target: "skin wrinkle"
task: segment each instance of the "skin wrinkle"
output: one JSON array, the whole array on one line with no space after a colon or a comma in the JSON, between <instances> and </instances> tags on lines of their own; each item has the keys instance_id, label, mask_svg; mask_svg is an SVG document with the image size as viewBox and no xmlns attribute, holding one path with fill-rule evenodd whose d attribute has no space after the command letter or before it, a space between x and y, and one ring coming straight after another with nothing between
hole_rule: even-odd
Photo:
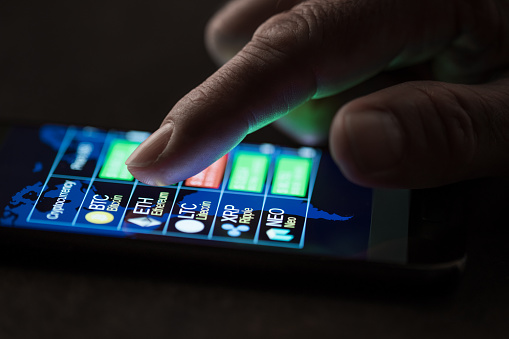
<instances>
[{"instance_id":1,"label":"skin wrinkle","mask_svg":"<svg viewBox=\"0 0 509 339\"><path fill-rule=\"evenodd\" d=\"M311 8L312 16L309 16L313 23L307 22L308 28L308 41L313 41L313 35L315 38L315 43L319 46L321 46L325 40L325 31L322 26L318 24L319 22L318 18L320 17L320 14L316 14L315 11L321 11L321 15L325 16L325 12L322 6L316 6ZM318 84L319 82L317 68L317 63L312 56L308 64L310 68L315 83L314 90L310 98L314 98L317 93L318 89ZM301 4L301 7L309 7L305 4ZM301 15L305 18L304 14ZM316 37L319 36L319 38Z\"/></svg>"},{"instance_id":2,"label":"skin wrinkle","mask_svg":"<svg viewBox=\"0 0 509 339\"><path fill-rule=\"evenodd\" d=\"M457 119L462 129L465 136L466 143L469 147L470 151L466 159L466 163L470 163L473 159L475 155L479 153L479 146L481 141L480 134L481 132L480 123L476 123L474 116L470 112L468 105L465 101L464 96L459 94L452 88L447 86L443 86L443 89L453 96L454 102L460 109L462 119ZM461 86L461 90L467 90L473 95L469 97L470 101L472 97L481 98L481 96L469 86ZM455 114L455 118L459 116ZM446 114L443 115L449 115L452 113Z\"/></svg>"},{"instance_id":3,"label":"skin wrinkle","mask_svg":"<svg viewBox=\"0 0 509 339\"><path fill-rule=\"evenodd\" d=\"M217 102L219 97L220 101L221 101L223 93L234 91L236 82L235 79L238 78L239 73L236 72L235 67L228 67L226 72L216 75L216 77L207 79L202 85L196 88L186 97L187 101L182 101L182 106L186 107L191 106L205 107L211 102ZM209 114L213 117L213 112L206 110L203 112L200 108L200 115ZM187 116L188 112L185 113Z\"/></svg>"},{"instance_id":4,"label":"skin wrinkle","mask_svg":"<svg viewBox=\"0 0 509 339\"><path fill-rule=\"evenodd\" d=\"M450 110L447 114L443 109L442 112L441 117L449 131L448 133L451 153L451 158L459 160L463 165L467 165L471 163L474 157L478 152L479 140L474 132L474 128L473 117L465 108L462 98L457 95L453 89L444 88L445 91L452 94L454 103L453 102L454 107L459 108L459 110Z\"/></svg>"},{"instance_id":5,"label":"skin wrinkle","mask_svg":"<svg viewBox=\"0 0 509 339\"><path fill-rule=\"evenodd\" d=\"M509 112L509 79L502 79L504 80L499 80L490 86L490 90L492 90L493 95L493 99L497 101L497 103L503 108L495 111L493 113L494 118L498 121L505 121L509 126L509 116L501 112ZM508 139L503 139L509 142L509 133L500 133Z\"/></svg>"},{"instance_id":6,"label":"skin wrinkle","mask_svg":"<svg viewBox=\"0 0 509 339\"><path fill-rule=\"evenodd\" d=\"M250 112L252 118L255 122L252 126L263 126L275 120L276 116L283 114L284 115L290 111L292 107L291 102L296 103L297 102L294 88L294 83L288 85L289 90L285 90L282 95L282 101L281 106L285 106L284 110L278 108L278 105L272 105L272 111L275 113L270 116L263 114L263 122L258 117L262 115L253 111ZM269 54L281 62L285 59L290 59L285 51L276 47L275 44L266 44L271 41L270 38L264 37L261 35L257 35L249 46L254 49L258 49ZM249 54L252 58L257 58L268 64L267 61L260 57L257 53L253 52L246 48L243 52ZM298 103L293 105L294 106L298 106Z\"/></svg>"},{"instance_id":7,"label":"skin wrinkle","mask_svg":"<svg viewBox=\"0 0 509 339\"><path fill-rule=\"evenodd\" d=\"M205 84L205 86L195 88L187 97L186 95L185 101L179 102L180 106L183 106L183 109L181 111L177 111L179 119L180 122L185 124L187 118L189 113L187 112L186 107L190 106L199 107L199 111L202 116L203 114L203 110L202 108L207 106L208 102L208 99L211 95L205 91L203 87L207 88Z\"/></svg>"},{"instance_id":8,"label":"skin wrinkle","mask_svg":"<svg viewBox=\"0 0 509 339\"><path fill-rule=\"evenodd\" d=\"M268 45L264 42L257 40L255 40L248 46L242 50L242 53L237 54L237 57L243 59L246 64L253 62L251 58L256 59L260 61L265 65L270 65L270 62L254 51L251 51L251 49L263 51L265 55L269 54L271 56L275 59L279 59L281 61L288 57L286 54ZM250 58L246 57L248 54Z\"/></svg>"},{"instance_id":9,"label":"skin wrinkle","mask_svg":"<svg viewBox=\"0 0 509 339\"><path fill-rule=\"evenodd\" d=\"M308 53L295 53L295 50L309 50L309 40L305 41L297 37L302 35L298 33L304 30L309 37L309 33L310 27L305 16L294 13L285 13L274 18L267 29L267 25L263 25L255 32L252 42L245 48L241 54L247 52L256 58L260 58L257 53L249 51L249 48L259 49L266 53L270 54L281 61L287 59L292 62L288 55L296 55L301 56ZM273 121L275 116L283 113L287 113L293 108L310 98L316 93L316 75L309 62L300 62L296 64L300 66L303 64L312 72L314 84L311 87L311 95L307 93L307 98L302 98L298 103L295 99L298 95L295 95L295 86L292 86L292 94L288 95L287 91L283 92L281 104L285 107L284 111L278 108L270 117L265 116L268 122ZM251 114L255 120L254 126L266 125L265 121L260 124L260 119L255 119L259 114L253 111ZM287 32L286 34L281 34L281 30ZM280 37L284 37L283 41ZM271 107L279 107L274 105ZM302 71L305 75L305 70ZM312 79L307 78L308 81Z\"/></svg>"},{"instance_id":10,"label":"skin wrinkle","mask_svg":"<svg viewBox=\"0 0 509 339\"><path fill-rule=\"evenodd\" d=\"M309 6L311 6L315 4L314 2L309 2L304 4L303 5L303 6L306 5L309 7L307 8L314 8ZM316 75L316 69L317 68L313 67L314 72ZM322 8L322 6L316 6L316 8ZM334 2L329 2L331 1L327 2L327 4L332 3ZM403 46L402 48L404 48ZM312 10L311 11L312 13Z\"/></svg>"},{"instance_id":11,"label":"skin wrinkle","mask_svg":"<svg viewBox=\"0 0 509 339\"><path fill-rule=\"evenodd\" d=\"M479 140L476 131L473 116L469 114L469 110L464 102L463 96L457 94L454 88L440 83L433 83L439 91L437 96L430 92L423 90L424 94L428 95L429 100L434 107L437 114L437 120L440 120L446 131L445 135L447 139L447 145L449 154L449 158L458 160L465 165L470 163L478 152ZM457 139L458 133L452 132L460 128L459 134L463 135L463 140ZM461 86L462 89L467 89L467 86ZM458 109L450 109L452 107ZM445 108L444 103L447 104Z\"/></svg>"},{"instance_id":12,"label":"skin wrinkle","mask_svg":"<svg viewBox=\"0 0 509 339\"><path fill-rule=\"evenodd\" d=\"M298 6L302 13L298 13L306 25L307 35L307 42L309 52L307 54L308 61L306 65L312 75L312 78L314 82L312 88L314 89L308 99L313 98L317 95L319 81L317 69L319 68L317 61L313 59L315 46L322 46L325 38L325 30L323 26L319 24L320 20L318 20L319 14L314 13L321 10L323 16L325 12L322 6L317 6L319 5L312 6L308 3L304 2ZM321 38L317 38L318 35Z\"/></svg>"},{"instance_id":13,"label":"skin wrinkle","mask_svg":"<svg viewBox=\"0 0 509 339\"><path fill-rule=\"evenodd\" d=\"M197 106L201 107L206 105L210 97L210 94L205 91L205 89L212 90L214 86L209 86L205 85L202 87L196 88L196 89L193 94L195 95L189 97L189 101L193 106ZM214 90L215 92L215 87Z\"/></svg>"},{"instance_id":14,"label":"skin wrinkle","mask_svg":"<svg viewBox=\"0 0 509 339\"><path fill-rule=\"evenodd\" d=\"M410 134L415 144L416 141L421 141L418 150L419 153L427 154L428 150L428 146L432 144L430 137L431 133L426 128L430 125L426 123L428 114L426 105L420 105L417 99L413 104L414 110L417 114L418 118L418 122L420 126L417 130L421 133L419 135L417 138L415 133ZM424 95L429 101L429 97L424 93L417 88L417 92L422 95ZM416 90L416 87L412 87L413 90Z\"/></svg>"},{"instance_id":15,"label":"skin wrinkle","mask_svg":"<svg viewBox=\"0 0 509 339\"><path fill-rule=\"evenodd\" d=\"M313 34L312 33L312 27L316 27L318 21L316 16L315 11L321 8L321 6L315 6L311 7L306 5L301 5L297 7L291 12L296 16L301 18L300 22L303 22L305 26L305 30L308 32L307 37L307 43L311 42ZM311 24L313 21L314 25Z\"/></svg>"},{"instance_id":16,"label":"skin wrinkle","mask_svg":"<svg viewBox=\"0 0 509 339\"><path fill-rule=\"evenodd\" d=\"M221 38L210 34L212 48L224 48L228 54L237 50L228 46L228 39L237 37L229 30L238 28L242 36L251 36L255 30L254 38L236 58L207 80L169 113L178 124L170 155L163 164L169 169L167 178L178 179L170 170L183 177L187 166L197 168L233 146L242 133L252 132L309 98L332 95L363 81L386 69L388 65L400 67L419 63L425 58L434 58L438 65L441 54L444 78L499 68L502 63L507 64L508 49L493 40L509 36L509 21L498 11L507 7L508 2L485 0L352 0L312 0L304 2L293 1L246 0L237 2L221 13L224 23L213 22L209 27L225 29ZM507 110L506 94L495 94L485 87L448 86L430 83L414 83L425 88L412 89L409 85L399 86L381 94L378 106L369 100L370 95L360 98L358 108L387 106L404 131L408 141L404 146L405 158L388 181L416 184L408 170L414 171L423 186L444 182L448 174L442 169L447 167L456 172L461 170L461 162L475 149L476 160L485 159L487 163L494 163L497 154L501 154L500 143L509 138L500 125L505 120L499 110ZM383 185L382 179L372 179L353 173L361 181ZM342 148L338 161L350 161L347 148ZM209 134L201 123L216 130ZM496 128L490 132L480 131L482 127ZM474 140L474 147L468 147L469 139ZM278 5L287 12L277 13ZM204 149L213 143L216 149ZM470 91L478 92L476 97L471 95ZM465 169L464 178L471 174ZM195 153L196 161L188 153ZM190 128L197 125L196 132Z\"/></svg>"},{"instance_id":17,"label":"skin wrinkle","mask_svg":"<svg viewBox=\"0 0 509 339\"><path fill-rule=\"evenodd\" d=\"M301 6L308 6L308 7L316 3L314 2L304 2L306 3L302 3ZM464 6L465 6L465 0L462 1L458 0L459 1L455 1L454 4L459 4L459 3ZM331 1L327 1L326 4L332 4L335 2ZM317 6L317 8L321 9L324 6ZM314 71L315 69L314 73L316 74L316 67L313 67ZM395 2L389 2L389 4L393 4ZM345 3L347 2L342 2ZM352 3L351 1L350 3Z\"/></svg>"},{"instance_id":18,"label":"skin wrinkle","mask_svg":"<svg viewBox=\"0 0 509 339\"><path fill-rule=\"evenodd\" d=\"M384 61L378 62L378 65L374 63L370 66L374 69L364 72L366 73L362 78L356 75L357 79L356 81L351 80L347 86L351 86L375 75L388 66L395 58L397 59L404 52L397 52L395 56L393 55L388 59ZM343 31L342 37L339 41L335 38L337 42L335 45L336 49L341 46L341 49L348 50L362 50L363 46L358 44L355 40L347 39L351 35L355 33L353 32ZM344 14L345 10L337 11L339 13L337 14L327 16L336 18L341 17L341 20L337 20L339 27L345 27L348 29L349 25L348 22L352 20L351 16L356 17L355 13L350 15ZM367 31L376 30L375 26L384 20L380 19L375 22L366 22L365 26ZM364 62L357 60L363 57L363 55L360 51L351 57L355 57L355 62L359 64ZM403 51L406 47L407 43L399 43L400 47L391 47L391 49ZM345 86L340 87L336 87L336 90L341 90L345 88ZM327 63L335 63L332 59ZM357 26L362 24L357 23L352 26ZM369 50L367 54L373 54ZM366 62L372 63L372 61L367 60ZM334 51L336 54L340 51ZM353 4L349 6L355 7ZM372 28L368 28L371 24ZM359 19L355 20L359 22Z\"/></svg>"},{"instance_id":19,"label":"skin wrinkle","mask_svg":"<svg viewBox=\"0 0 509 339\"><path fill-rule=\"evenodd\" d=\"M436 103L436 93L431 89L435 87L432 85L422 86L422 83L421 86L415 86L414 89L424 95L426 99L431 105L433 108L432 112L440 121L439 125L441 129L442 133L440 133L441 136L445 136L447 147L447 155L445 155L445 158L450 158L453 154L453 146L450 137L447 132L447 125L445 121L444 117L441 116L441 111ZM433 138L431 132L436 132L436 131L433 125L430 133L425 131L426 140L427 139L429 144L431 142L430 137ZM422 126L423 124L425 126L429 124L424 123L430 118L424 114L420 114ZM432 119L432 121L436 122L436 119ZM429 106L424 105L425 108ZM443 97L439 99L443 99Z\"/></svg>"},{"instance_id":20,"label":"skin wrinkle","mask_svg":"<svg viewBox=\"0 0 509 339\"><path fill-rule=\"evenodd\" d=\"M229 76L228 77L222 74L217 76L218 80L216 81L217 80L210 81L214 84L210 85L204 85L205 89L206 88L212 92L216 91L219 92L219 93L231 91L233 87L234 86L228 86L226 85L231 78L233 78L231 74L226 74ZM231 73L236 76L237 75L235 71L236 70L230 69L229 68L228 73ZM221 88L221 90L217 91L216 86Z\"/></svg>"},{"instance_id":21,"label":"skin wrinkle","mask_svg":"<svg viewBox=\"0 0 509 339\"><path fill-rule=\"evenodd\" d=\"M401 135L402 140L410 140L409 136L412 135L409 128L408 124L402 122L401 116L391 108L385 106L381 108L375 108L375 110L379 110L381 112L385 112L391 115L393 121L395 122L396 128L399 128ZM408 157L408 147L405 145L403 145L402 150L402 154L399 160L394 166L400 166Z\"/></svg>"},{"instance_id":22,"label":"skin wrinkle","mask_svg":"<svg viewBox=\"0 0 509 339\"><path fill-rule=\"evenodd\" d=\"M485 114L483 117L487 120L487 124L491 126L494 133L487 134L486 136L490 141L490 145L505 144L509 144L509 133L503 128L509 126L509 117L507 117L507 112L509 112L509 96L506 92L509 90L506 86L505 90L501 88L498 92L501 98L499 98L493 94L493 87L489 96L481 95L478 96L480 105L481 105L484 112L488 112L491 114ZM493 105L495 101L497 105ZM508 80L504 80L505 83Z\"/></svg>"},{"instance_id":23,"label":"skin wrinkle","mask_svg":"<svg viewBox=\"0 0 509 339\"><path fill-rule=\"evenodd\" d=\"M356 75L357 79L350 80L339 86L339 84L333 84L330 80L330 72L326 69L334 69L336 64L336 57L332 58L326 57L331 49L331 55L337 55L341 49L347 51L352 50L352 41L348 38L352 33L348 31L348 22L352 20L346 13L349 12L343 8L339 9L336 8L333 1L321 2L316 1L307 3L301 7L307 12L312 13L307 16L315 18L321 15L326 18L325 22L328 25L324 26L320 21L314 25L309 24L311 40L315 42L310 49L310 62L312 70L316 80L317 89L312 98L317 99L333 95L346 89L350 88L363 81L373 76L378 70L364 76ZM336 30L328 29L331 27L340 27L343 29L340 40L327 35ZM343 78L352 78L347 69L341 71ZM361 55L351 56L353 62L359 63L358 59ZM349 7L356 7L352 2L342 1ZM334 41L334 44L325 44L324 41ZM345 65L349 63L347 59L341 64ZM317 49L321 53L314 53ZM338 72L337 70L332 72Z\"/></svg>"},{"instance_id":24,"label":"skin wrinkle","mask_svg":"<svg viewBox=\"0 0 509 339\"><path fill-rule=\"evenodd\" d=\"M442 121L438 124L443 132L441 132L437 135L437 119L429 119L430 115L430 107L435 115L440 115L440 111L435 104L436 92L432 89L436 88L432 82L423 87L423 82L417 83L407 83L403 85L416 92L413 93L419 95L411 102L412 110L417 114L410 116L399 109L405 109L405 106L397 106L399 112L394 115L401 119L406 117L406 123L398 123L403 127L402 132L410 146L404 147L405 152L402 159L403 164L405 159L414 158L420 154L429 157L429 149L436 149L436 138L442 136L447 138L446 130L450 127L449 123ZM440 171L440 177L444 177L448 175L449 167L442 166L443 162L436 162L433 167L435 171ZM411 162L410 167L404 166L413 173L414 178L426 175L420 168L412 168L419 164L419 162L415 163ZM452 143L448 141L448 149L446 154L441 154L438 159L449 159L452 152ZM419 100L419 96L428 102L424 104ZM385 108L383 109L386 111L392 111ZM435 122L435 124L430 124L430 122ZM407 153L410 149L412 153ZM438 143L443 145L443 142Z\"/></svg>"},{"instance_id":25,"label":"skin wrinkle","mask_svg":"<svg viewBox=\"0 0 509 339\"><path fill-rule=\"evenodd\" d=\"M508 110L506 110L502 113L498 114L500 106L499 107L500 102L494 105L495 98L490 90L488 95L479 94L479 103L481 111L488 113L482 115L482 118L486 119L487 130L478 132L480 140L484 140L483 144L485 145L483 149L491 151L485 162L489 162L492 166L492 168L484 166L484 170L484 171L479 170L479 174L484 176L502 174L507 173L507 168L509 168L509 157L507 157L507 151L509 148L509 136L507 132L507 128L509 125L509 121L507 115ZM500 158L494 157L491 153L494 151L499 154ZM502 100L505 106L509 98ZM481 88L481 92L487 89L485 88ZM505 116L501 119L499 119L500 116ZM507 93L502 94L507 97ZM505 147L500 147L500 145L505 145ZM481 153L481 157L485 154Z\"/></svg>"},{"instance_id":26,"label":"skin wrinkle","mask_svg":"<svg viewBox=\"0 0 509 339\"><path fill-rule=\"evenodd\" d=\"M429 148L433 143L434 140L430 138L432 134L429 130L430 124L426 123L429 116L427 106L420 104L422 96L426 98L425 94L420 91L415 91L415 83L404 83L402 88L407 88L406 92L409 100L404 99L411 106L401 105L396 105L394 111L396 116L404 122L399 124L405 128L406 143L404 147L405 151L401 160L402 167L407 169L407 173L412 173L416 178L423 175L419 162L408 162L408 159L415 159L417 155L425 156L429 155ZM410 116L407 111L416 112ZM418 95L414 100L413 95ZM392 106L390 102L388 106ZM396 167L400 166L396 163ZM411 108L410 111L406 109ZM435 132L433 129L431 132Z\"/></svg>"},{"instance_id":27,"label":"skin wrinkle","mask_svg":"<svg viewBox=\"0 0 509 339\"><path fill-rule=\"evenodd\" d=\"M223 72L216 74L214 78L210 78L206 83L211 82L219 86L224 90L211 89L211 91L217 92L221 95L223 90L228 91L235 90L238 86L242 86L243 82L239 79L243 79L245 75L241 72L247 67L245 66L250 64L243 60L238 60L243 58L240 54L239 57L233 60L232 60L230 64L224 67ZM215 86L211 86L212 88Z\"/></svg>"},{"instance_id":28,"label":"skin wrinkle","mask_svg":"<svg viewBox=\"0 0 509 339\"><path fill-rule=\"evenodd\" d=\"M252 42L259 41L263 43L268 47L285 55L290 55L295 52L308 49L309 40L303 41L299 37L303 35L302 30L304 25L304 35L309 36L309 26L305 17L294 12L285 12L274 17L265 24L263 25L254 33Z\"/></svg>"},{"instance_id":29,"label":"skin wrinkle","mask_svg":"<svg viewBox=\"0 0 509 339\"><path fill-rule=\"evenodd\" d=\"M478 151L478 141L474 138L475 134L473 131L473 117L469 114L461 97L451 88L445 86L441 89L447 94L451 95L452 103L450 106L455 108L446 112L443 107L440 107L439 116L445 125L448 132L448 144L450 151L450 155L452 159L459 160L462 165L467 165L471 163L475 155Z\"/></svg>"},{"instance_id":30,"label":"skin wrinkle","mask_svg":"<svg viewBox=\"0 0 509 339\"><path fill-rule=\"evenodd\" d=\"M456 118L450 119L452 115L457 116L451 111L445 113L443 106L443 102L447 102L449 104L453 102L451 106L455 106L456 102L453 100L445 100L445 98L450 99L452 98L447 96L449 90L447 87L440 84L434 83L433 86L436 86L439 90L436 96L433 91L428 91L430 87L420 88L415 88L420 90L427 96L429 101L434 108L434 112L436 116L435 121L439 121L442 129L446 132L442 134L445 136L448 153L445 158L456 158L463 153L463 149L456 142L455 137L451 131L454 127L450 123L459 122ZM463 132L463 133L466 137L467 133Z\"/></svg>"},{"instance_id":31,"label":"skin wrinkle","mask_svg":"<svg viewBox=\"0 0 509 339\"><path fill-rule=\"evenodd\" d=\"M266 125L270 119L266 114L263 115L258 112L251 106L245 111L246 113L245 118L247 122L249 127L248 131L251 132L257 129L262 125ZM266 50L261 47L252 44L247 48L243 49L243 51L237 55L237 59L240 59L239 62L242 61L246 64L249 64L253 61L250 58L256 59L265 65L270 64L266 60L256 53L249 50L249 48L259 49L265 52L269 53L274 57L279 58L271 51Z\"/></svg>"}]
</instances>

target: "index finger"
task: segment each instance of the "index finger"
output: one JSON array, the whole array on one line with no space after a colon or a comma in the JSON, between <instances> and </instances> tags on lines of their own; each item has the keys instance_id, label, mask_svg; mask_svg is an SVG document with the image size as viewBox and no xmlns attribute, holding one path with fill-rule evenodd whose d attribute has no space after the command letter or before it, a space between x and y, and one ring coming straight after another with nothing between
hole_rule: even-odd
<instances>
[{"instance_id":1,"label":"index finger","mask_svg":"<svg viewBox=\"0 0 509 339\"><path fill-rule=\"evenodd\" d=\"M273 16L256 31L251 41L232 59L204 82L179 101L169 113L158 130L139 146L126 163L132 174L141 181L153 185L166 185L183 180L199 172L236 146L247 134L266 125L309 99L322 97L337 93L358 83L389 67L416 62L424 55L431 55L439 50L455 36L458 27L453 19L454 9L452 2L432 1L407 2L403 0L391 1L392 6L386 6L388 2L358 1L317 1L303 2L286 12ZM423 21L428 21L432 16L435 26L422 25Z\"/></svg>"}]
</instances>

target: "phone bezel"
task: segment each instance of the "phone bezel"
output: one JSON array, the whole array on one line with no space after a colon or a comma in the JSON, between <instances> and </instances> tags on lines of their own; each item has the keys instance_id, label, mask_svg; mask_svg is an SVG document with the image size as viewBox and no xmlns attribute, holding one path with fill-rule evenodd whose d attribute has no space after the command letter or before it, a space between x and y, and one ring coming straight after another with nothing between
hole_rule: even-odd
<instances>
[{"instance_id":1,"label":"phone bezel","mask_svg":"<svg viewBox=\"0 0 509 339\"><path fill-rule=\"evenodd\" d=\"M276 254L278 263L284 261L289 268L294 263L298 268L327 266L342 267L356 266L361 262L369 266L392 268L400 267L406 270L429 271L457 271L463 266L465 255L462 226L461 215L461 204L462 190L461 185L453 185L449 187L425 190L413 190L411 193L408 236L408 262L404 265L334 258L281 252L277 250L272 251L236 249L227 249L215 246L206 246L174 243L155 241L137 239L135 243L132 239L73 233L68 233L29 229L0 228L2 242L28 245L27 248L38 248L37 242L41 243L43 248L59 248L57 244L61 241L68 246L84 251L109 251L113 247L117 248L119 254L136 252L157 253L171 252L165 255L175 256L177 252L186 257L196 257L215 258L215 261L232 264L239 259L244 263L248 262L254 266L267 266L268 262L274 261ZM441 197L442 204L440 218L433 218L429 210L432 203L437 197ZM1 126L9 126L4 122ZM255 141L251 137L250 142ZM13 250L18 247L14 245ZM232 251L237 254L232 255Z\"/></svg>"}]
</instances>

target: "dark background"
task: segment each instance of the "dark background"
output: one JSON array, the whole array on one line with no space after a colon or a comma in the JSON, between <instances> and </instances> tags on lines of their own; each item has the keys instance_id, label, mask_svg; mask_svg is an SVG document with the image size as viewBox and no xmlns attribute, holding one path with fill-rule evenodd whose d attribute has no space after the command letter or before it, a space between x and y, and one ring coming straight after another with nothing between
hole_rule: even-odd
<instances>
[{"instance_id":1,"label":"dark background","mask_svg":"<svg viewBox=\"0 0 509 339\"><path fill-rule=\"evenodd\" d=\"M474 182L468 196L467 224L469 261L463 278L455 289L442 293L425 294L420 290L389 290L376 288L376 282L358 287L340 282L332 282L336 289L321 290L320 284L299 284L293 277L290 281L273 280L267 272L258 272L262 279L257 282L235 276L237 272L222 272L219 278L209 271L187 273L167 265L153 267L112 258L90 262L55 256L49 261L36 254L22 256L12 253L0 258L0 338L163 338L221 337L226 338L286 338L329 337L340 338L506 338L509 334L509 252L507 244L509 223L506 214L509 204L507 179L485 179ZM155 130L166 113L179 98L213 72L215 68L203 48L203 30L207 20L223 1L118 1L2 1L0 5L0 117L41 121L53 121ZM254 137L283 138L269 128Z\"/></svg>"},{"instance_id":2,"label":"dark background","mask_svg":"<svg viewBox=\"0 0 509 339\"><path fill-rule=\"evenodd\" d=\"M220 7L221 1L93 1L84 3L72 1L2 1L0 8L0 80L0 111L3 117L26 117L45 121L49 119L82 124L109 124L119 127L154 130L175 102L214 71L215 67L206 53L203 42L204 26L210 16Z\"/></svg>"}]
</instances>

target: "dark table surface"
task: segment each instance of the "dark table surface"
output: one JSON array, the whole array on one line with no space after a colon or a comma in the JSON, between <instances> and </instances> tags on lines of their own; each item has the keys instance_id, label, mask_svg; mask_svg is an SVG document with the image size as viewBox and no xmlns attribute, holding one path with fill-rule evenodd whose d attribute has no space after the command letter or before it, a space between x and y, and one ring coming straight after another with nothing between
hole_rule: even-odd
<instances>
[{"instance_id":1,"label":"dark table surface","mask_svg":"<svg viewBox=\"0 0 509 339\"><path fill-rule=\"evenodd\" d=\"M305 338L309 337L364 338L503 338L509 337L509 252L508 247L509 225L506 214L509 204L509 181L501 179L484 179L472 183L466 227L468 234L468 261L464 277L453 291L424 295L417 289L403 293L369 288L357 289L339 282L335 290L321 291L314 285L287 289L267 277L264 287L239 278L213 277L209 273L186 276L170 267L142 269L123 264L119 270L109 260L91 264L78 261L74 264L56 257L50 263L28 256L20 260L7 256L0 259L0 338L161 338L223 337L228 338ZM203 46L203 30L206 22L222 1L93 1L79 3L66 1L42 2L37 1L1 2L0 7L0 117L44 121L53 121L154 130L166 113L179 98L213 72L215 68ZM273 129L267 128L257 137L283 138Z\"/></svg>"}]
</instances>

